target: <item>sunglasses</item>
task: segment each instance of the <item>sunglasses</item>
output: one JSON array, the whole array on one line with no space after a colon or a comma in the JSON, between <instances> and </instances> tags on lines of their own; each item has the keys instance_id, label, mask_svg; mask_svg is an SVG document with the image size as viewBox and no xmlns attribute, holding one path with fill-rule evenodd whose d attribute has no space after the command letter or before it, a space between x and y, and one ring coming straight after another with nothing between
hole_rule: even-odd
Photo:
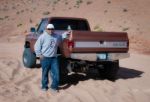
<instances>
[{"instance_id":1,"label":"sunglasses","mask_svg":"<svg viewBox=\"0 0 150 102\"><path fill-rule=\"evenodd\" d=\"M53 29L46 29L49 30L55 30Z\"/></svg>"}]
</instances>

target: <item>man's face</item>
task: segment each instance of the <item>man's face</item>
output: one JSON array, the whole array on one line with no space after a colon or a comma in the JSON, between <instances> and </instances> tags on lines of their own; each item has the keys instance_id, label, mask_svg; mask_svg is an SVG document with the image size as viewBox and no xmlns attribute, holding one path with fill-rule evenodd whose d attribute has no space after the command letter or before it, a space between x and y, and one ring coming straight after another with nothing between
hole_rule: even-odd
<instances>
[{"instance_id":1,"label":"man's face","mask_svg":"<svg viewBox=\"0 0 150 102\"><path fill-rule=\"evenodd\" d=\"M54 31L54 29L46 29L46 30L48 34L52 34Z\"/></svg>"}]
</instances>

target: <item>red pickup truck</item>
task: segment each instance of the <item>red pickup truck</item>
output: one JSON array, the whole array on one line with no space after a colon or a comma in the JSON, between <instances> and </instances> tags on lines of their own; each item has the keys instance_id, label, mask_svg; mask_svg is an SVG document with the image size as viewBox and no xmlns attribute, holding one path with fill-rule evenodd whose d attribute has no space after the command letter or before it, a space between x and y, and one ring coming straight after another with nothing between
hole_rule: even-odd
<instances>
[{"instance_id":1,"label":"red pickup truck","mask_svg":"<svg viewBox=\"0 0 150 102\"><path fill-rule=\"evenodd\" d=\"M91 31L89 24L87 20L83 18L60 17L51 17L49 18L43 18L40 23L37 29L36 29L32 27L30 32L26 36L23 55L23 62L24 66L30 68L35 67L37 58L34 51L34 45L39 36L42 34L47 24L52 23L55 27L55 33L58 34L62 34L67 31L70 30L71 32L69 36L68 34L68 38L64 39L60 45L58 50L58 54L60 58L60 70L62 75L65 75L69 72L65 69L69 64L74 72L88 72L86 71L90 69L88 68L96 68L101 76L105 78L113 79L116 77L119 67L119 59L121 59L129 57L129 52L128 54L129 46L129 41L128 36L126 32L95 32Z\"/></svg>"}]
</instances>

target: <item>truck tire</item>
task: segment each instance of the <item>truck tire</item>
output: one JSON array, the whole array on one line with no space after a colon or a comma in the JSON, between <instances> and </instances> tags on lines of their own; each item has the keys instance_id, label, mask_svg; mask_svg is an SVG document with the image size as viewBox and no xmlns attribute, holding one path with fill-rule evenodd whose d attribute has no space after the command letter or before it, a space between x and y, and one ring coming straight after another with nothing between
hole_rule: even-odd
<instances>
[{"instance_id":1,"label":"truck tire","mask_svg":"<svg viewBox=\"0 0 150 102\"><path fill-rule=\"evenodd\" d=\"M32 68L35 67L36 63L36 55L32 52L30 48L25 48L23 53L23 57L22 58L24 66L28 68Z\"/></svg>"},{"instance_id":2,"label":"truck tire","mask_svg":"<svg viewBox=\"0 0 150 102\"><path fill-rule=\"evenodd\" d=\"M103 68L98 68L99 70L100 77L112 80L115 80L117 75L117 73L119 69L119 61L118 60L116 61L110 61L106 62L103 64Z\"/></svg>"}]
</instances>

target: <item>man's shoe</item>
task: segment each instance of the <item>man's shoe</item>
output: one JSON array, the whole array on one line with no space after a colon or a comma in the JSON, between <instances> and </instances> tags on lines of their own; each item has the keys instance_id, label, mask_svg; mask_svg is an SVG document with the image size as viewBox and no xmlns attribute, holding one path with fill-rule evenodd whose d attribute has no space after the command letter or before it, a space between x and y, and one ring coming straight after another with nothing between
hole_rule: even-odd
<instances>
[{"instance_id":1,"label":"man's shoe","mask_svg":"<svg viewBox=\"0 0 150 102\"><path fill-rule=\"evenodd\" d=\"M59 90L55 89L50 89L51 94L54 94L52 95L59 93Z\"/></svg>"},{"instance_id":2,"label":"man's shoe","mask_svg":"<svg viewBox=\"0 0 150 102\"><path fill-rule=\"evenodd\" d=\"M49 89L47 88L41 88L42 91L47 91Z\"/></svg>"}]
</instances>

